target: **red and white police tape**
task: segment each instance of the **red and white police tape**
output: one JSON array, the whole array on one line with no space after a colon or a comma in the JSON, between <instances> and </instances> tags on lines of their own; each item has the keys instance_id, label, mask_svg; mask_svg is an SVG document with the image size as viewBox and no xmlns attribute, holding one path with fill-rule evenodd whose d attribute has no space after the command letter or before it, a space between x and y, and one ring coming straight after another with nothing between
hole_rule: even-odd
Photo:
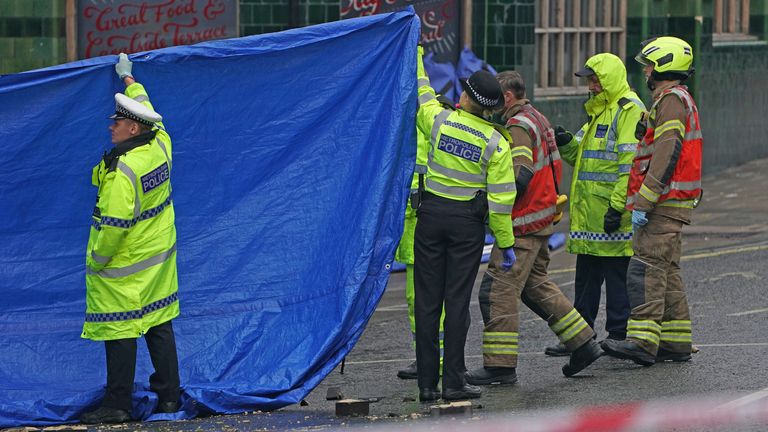
<instances>
[{"instance_id":1,"label":"red and white police tape","mask_svg":"<svg viewBox=\"0 0 768 432\"><path fill-rule=\"evenodd\" d=\"M740 399L733 400L718 398L675 400L663 400L647 402L639 402L551 411L528 412L516 415L486 415L475 417L457 417L446 422L446 417L440 418L439 430L443 432L452 431L465 431L471 428L472 432L497 431L532 432L629 432L694 431L735 431L737 426L754 425L768 425L768 388ZM398 423L398 427L413 430L434 430L434 425L416 422L408 424Z\"/></svg>"}]
</instances>

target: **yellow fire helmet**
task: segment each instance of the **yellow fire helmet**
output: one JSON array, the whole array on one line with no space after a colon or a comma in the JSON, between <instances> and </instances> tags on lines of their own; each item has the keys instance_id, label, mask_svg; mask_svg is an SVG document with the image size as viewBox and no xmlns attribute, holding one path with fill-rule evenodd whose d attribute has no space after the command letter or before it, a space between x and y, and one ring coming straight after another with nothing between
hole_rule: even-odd
<instances>
[{"instance_id":1,"label":"yellow fire helmet","mask_svg":"<svg viewBox=\"0 0 768 432\"><path fill-rule=\"evenodd\" d=\"M694 73L692 48L688 43L681 39L669 36L664 36L647 40L642 43L641 51L635 56L635 60L644 65L653 65L653 69L652 78L657 81L664 80L674 80L685 79Z\"/></svg>"}]
</instances>

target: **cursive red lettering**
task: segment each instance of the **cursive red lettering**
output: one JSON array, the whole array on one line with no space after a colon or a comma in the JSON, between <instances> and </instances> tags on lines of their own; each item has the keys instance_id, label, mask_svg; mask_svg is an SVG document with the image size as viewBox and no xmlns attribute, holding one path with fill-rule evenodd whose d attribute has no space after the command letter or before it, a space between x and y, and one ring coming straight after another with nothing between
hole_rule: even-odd
<instances>
[{"instance_id":1,"label":"cursive red lettering","mask_svg":"<svg viewBox=\"0 0 768 432\"><path fill-rule=\"evenodd\" d=\"M340 14L342 18L353 11L359 13L359 16L367 16L375 14L379 10L380 6L380 0L347 0L347 4L341 7Z\"/></svg>"},{"instance_id":2,"label":"cursive red lettering","mask_svg":"<svg viewBox=\"0 0 768 432\"><path fill-rule=\"evenodd\" d=\"M211 20L215 19L219 15L220 15L226 11L226 6L222 0L209 0L207 4L204 9L204 15L206 19Z\"/></svg>"}]
</instances>

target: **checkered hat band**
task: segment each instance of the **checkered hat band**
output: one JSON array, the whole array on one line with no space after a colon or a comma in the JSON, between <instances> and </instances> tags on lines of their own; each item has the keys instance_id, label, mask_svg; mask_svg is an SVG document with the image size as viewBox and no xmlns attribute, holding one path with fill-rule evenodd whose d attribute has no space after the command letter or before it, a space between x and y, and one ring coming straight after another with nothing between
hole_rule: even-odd
<instances>
[{"instance_id":1,"label":"checkered hat band","mask_svg":"<svg viewBox=\"0 0 768 432\"><path fill-rule=\"evenodd\" d=\"M472 87L471 83L467 79L466 84L473 95L476 101L478 101L482 106L487 107L494 107L499 103L499 98L493 99L488 98L481 95Z\"/></svg>"},{"instance_id":2,"label":"checkered hat band","mask_svg":"<svg viewBox=\"0 0 768 432\"><path fill-rule=\"evenodd\" d=\"M116 103L116 114L131 120L147 125L151 126L155 124L147 120L141 118L129 111L124 107Z\"/></svg>"}]
</instances>

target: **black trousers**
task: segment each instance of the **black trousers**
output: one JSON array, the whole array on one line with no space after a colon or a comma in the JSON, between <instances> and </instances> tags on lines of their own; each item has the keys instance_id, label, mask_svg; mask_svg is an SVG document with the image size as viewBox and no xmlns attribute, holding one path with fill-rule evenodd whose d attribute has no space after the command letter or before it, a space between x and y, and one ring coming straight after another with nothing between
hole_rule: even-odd
<instances>
[{"instance_id":1,"label":"black trousers","mask_svg":"<svg viewBox=\"0 0 768 432\"><path fill-rule=\"evenodd\" d=\"M418 382L419 388L436 388L439 381L440 353L439 344L439 327L442 308L445 307L444 334L443 388L460 388L465 384L464 348L470 323L469 304L473 286L478 270L484 244L484 222L487 206L484 195L467 202L446 199L425 192L419 212L415 233L414 252L415 256L414 271L415 296L416 344Z\"/></svg>"},{"instance_id":2,"label":"black trousers","mask_svg":"<svg viewBox=\"0 0 768 432\"><path fill-rule=\"evenodd\" d=\"M609 257L577 254L575 281L575 295L574 306L593 330L598 311L600 302L602 284L605 282L606 288L606 330L611 338L622 339L626 337L627 322L630 314L630 307L626 284L627 270L629 263L630 257Z\"/></svg>"},{"instance_id":3,"label":"black trousers","mask_svg":"<svg viewBox=\"0 0 768 432\"><path fill-rule=\"evenodd\" d=\"M145 338L152 363L155 371L150 377L150 389L158 394L160 402L175 402L179 400L180 392L180 383L175 338L171 322L169 321L152 328L147 331ZM130 411L132 407L131 398L135 375L137 347L136 338L105 341L107 365L107 387L102 406Z\"/></svg>"}]
</instances>

